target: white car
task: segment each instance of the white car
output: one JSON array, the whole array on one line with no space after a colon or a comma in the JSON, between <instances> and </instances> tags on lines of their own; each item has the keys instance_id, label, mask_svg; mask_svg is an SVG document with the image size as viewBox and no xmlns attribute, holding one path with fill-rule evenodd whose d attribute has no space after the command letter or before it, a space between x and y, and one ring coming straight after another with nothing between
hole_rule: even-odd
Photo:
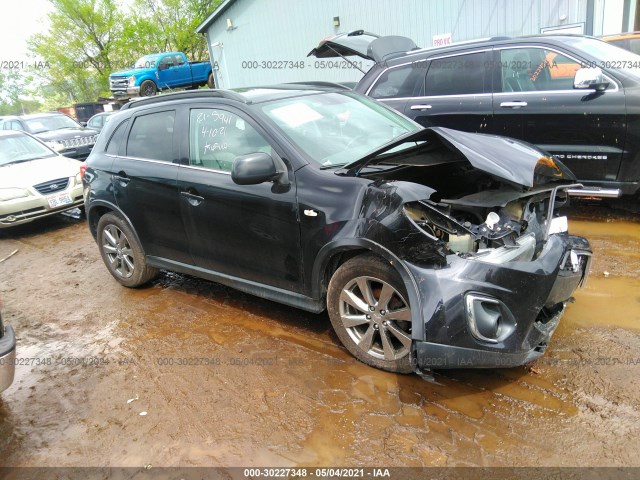
<instances>
[{"instance_id":1,"label":"white car","mask_svg":"<svg viewBox=\"0 0 640 480\"><path fill-rule=\"evenodd\" d=\"M34 137L24 132L16 131L0 131L0 229L27 223L35 219L59 213L83 205L83 189L80 174L80 162L62 156Z\"/></svg>"}]
</instances>

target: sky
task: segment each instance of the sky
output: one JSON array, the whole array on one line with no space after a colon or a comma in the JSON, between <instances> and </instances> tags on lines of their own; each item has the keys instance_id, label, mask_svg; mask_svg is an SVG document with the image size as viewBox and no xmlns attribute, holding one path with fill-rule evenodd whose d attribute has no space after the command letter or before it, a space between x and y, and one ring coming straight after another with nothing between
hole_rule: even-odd
<instances>
[{"instance_id":1,"label":"sky","mask_svg":"<svg viewBox=\"0 0 640 480\"><path fill-rule=\"evenodd\" d=\"M23 61L28 62L27 39L32 35L46 30L48 26L47 15L52 8L48 0L0 0L3 20L0 30L0 62Z\"/></svg>"},{"instance_id":2,"label":"sky","mask_svg":"<svg viewBox=\"0 0 640 480\"><path fill-rule=\"evenodd\" d=\"M28 57L27 39L34 34L45 31L48 27L47 14L53 10L49 0L0 0L0 9L3 21L0 30L0 69L3 62L11 62L32 61ZM133 0L119 0L118 3L125 8Z\"/></svg>"}]
</instances>

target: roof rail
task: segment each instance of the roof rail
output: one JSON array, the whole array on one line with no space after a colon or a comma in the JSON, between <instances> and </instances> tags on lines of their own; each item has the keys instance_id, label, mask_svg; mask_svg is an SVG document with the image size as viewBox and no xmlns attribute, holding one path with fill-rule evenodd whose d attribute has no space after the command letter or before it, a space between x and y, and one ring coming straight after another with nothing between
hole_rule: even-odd
<instances>
[{"instance_id":1,"label":"roof rail","mask_svg":"<svg viewBox=\"0 0 640 480\"><path fill-rule=\"evenodd\" d=\"M228 90L218 89L204 89L200 90L174 92L154 96L152 97L142 97L137 99L133 99L129 102L123 105L120 110L124 110L166 101L190 98L223 98L238 101L243 103L247 103L247 98L236 92Z\"/></svg>"},{"instance_id":2,"label":"roof rail","mask_svg":"<svg viewBox=\"0 0 640 480\"><path fill-rule=\"evenodd\" d=\"M351 88L345 85L338 83L334 82L322 81L303 81L299 82L289 82L285 85L305 85L314 87L331 88L336 88L344 90L352 90Z\"/></svg>"}]
</instances>

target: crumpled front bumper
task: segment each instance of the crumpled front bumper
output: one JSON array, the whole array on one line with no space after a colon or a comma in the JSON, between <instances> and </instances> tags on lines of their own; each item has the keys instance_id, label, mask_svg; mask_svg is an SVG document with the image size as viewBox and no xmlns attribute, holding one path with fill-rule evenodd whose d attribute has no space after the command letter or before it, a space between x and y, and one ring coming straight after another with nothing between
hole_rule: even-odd
<instances>
[{"instance_id":1,"label":"crumpled front bumper","mask_svg":"<svg viewBox=\"0 0 640 480\"><path fill-rule=\"evenodd\" d=\"M2 338L0 338L0 393L6 389L11 385L14 379L15 371L16 340L14 331L11 326L7 326L4 334Z\"/></svg>"},{"instance_id":2,"label":"crumpled front bumper","mask_svg":"<svg viewBox=\"0 0 640 480\"><path fill-rule=\"evenodd\" d=\"M511 367L528 363L543 354L573 292L586 281L591 257L590 245L586 239L562 233L551 235L540 255L533 261L515 261L498 264L466 259L454 255L448 256L448 267L438 270L426 269L407 262L416 284L421 302L421 322L413 321L414 363L421 369L480 368ZM479 317L496 319L500 326L495 337L481 335L478 327Z\"/></svg>"}]
</instances>

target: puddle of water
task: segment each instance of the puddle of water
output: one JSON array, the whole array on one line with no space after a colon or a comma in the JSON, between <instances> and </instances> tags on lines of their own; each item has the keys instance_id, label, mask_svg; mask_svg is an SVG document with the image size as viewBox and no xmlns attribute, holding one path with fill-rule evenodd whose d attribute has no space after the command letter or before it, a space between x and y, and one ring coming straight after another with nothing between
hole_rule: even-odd
<instances>
[{"instance_id":1,"label":"puddle of water","mask_svg":"<svg viewBox=\"0 0 640 480\"><path fill-rule=\"evenodd\" d=\"M640 280L626 277L589 277L586 289L578 290L575 294L576 302L569 305L561 324L587 326L613 326L636 329L640 329Z\"/></svg>"},{"instance_id":2,"label":"puddle of water","mask_svg":"<svg viewBox=\"0 0 640 480\"><path fill-rule=\"evenodd\" d=\"M640 236L640 223L637 223L623 220L605 221L579 220L573 219L569 216L569 233L576 235L583 236L587 238L598 236L618 240L624 237L628 237L637 241Z\"/></svg>"}]
</instances>

